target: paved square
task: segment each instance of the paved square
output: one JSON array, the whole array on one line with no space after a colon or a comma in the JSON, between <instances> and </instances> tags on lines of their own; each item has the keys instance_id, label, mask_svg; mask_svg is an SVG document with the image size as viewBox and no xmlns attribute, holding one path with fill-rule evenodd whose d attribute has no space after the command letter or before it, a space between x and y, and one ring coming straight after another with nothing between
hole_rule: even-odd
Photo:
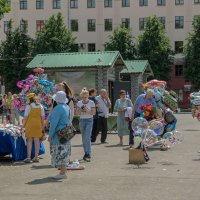
<instances>
[{"instance_id":1,"label":"paved square","mask_svg":"<svg viewBox=\"0 0 200 200\"><path fill-rule=\"evenodd\" d=\"M184 136L184 140L181 144L174 146L171 150L163 152L158 149L153 149L149 150L150 161L139 169L135 166L128 164L128 150L122 150L128 146L121 147L117 147L118 139L117 135L108 135L108 144L97 144L92 146L93 152L92 162L88 163L84 163L87 169L80 171L68 171L68 179L55 181L50 178L59 172L50 166L50 159L48 142L45 142L47 152L40 161L40 163L34 164L25 164L22 162L15 163L5 162L0 162L0 200L84 200L88 199L93 200L138 200L136 199L147 200L200 200L200 156L197 152L200 148L200 123L196 119L192 119L191 114L177 114L178 121L177 130L181 131ZM72 160L82 158L83 154L80 134L73 139L72 156ZM128 143L128 137L126 137L126 143Z\"/></svg>"}]
</instances>

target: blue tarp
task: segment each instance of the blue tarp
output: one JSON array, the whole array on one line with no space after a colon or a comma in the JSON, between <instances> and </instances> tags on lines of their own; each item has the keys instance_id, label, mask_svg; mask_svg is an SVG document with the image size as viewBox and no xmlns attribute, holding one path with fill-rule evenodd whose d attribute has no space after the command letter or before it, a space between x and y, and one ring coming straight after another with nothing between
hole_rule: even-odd
<instances>
[{"instance_id":1,"label":"blue tarp","mask_svg":"<svg viewBox=\"0 0 200 200\"><path fill-rule=\"evenodd\" d=\"M12 159L13 161L22 160L26 158L27 156L27 148L22 137L17 137L16 141L15 138L9 134L5 134L4 132L0 130L0 155L7 155L11 154L12 155ZM44 154L45 152L45 148L42 142L41 141L40 146L39 155ZM33 143L32 150L32 159L34 156L34 145Z\"/></svg>"}]
</instances>

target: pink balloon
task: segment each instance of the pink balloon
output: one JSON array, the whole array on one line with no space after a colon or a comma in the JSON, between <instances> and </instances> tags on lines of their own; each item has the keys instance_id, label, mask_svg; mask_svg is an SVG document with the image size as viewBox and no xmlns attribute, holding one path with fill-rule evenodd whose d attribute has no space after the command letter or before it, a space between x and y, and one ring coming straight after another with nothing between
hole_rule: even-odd
<instances>
[{"instance_id":1,"label":"pink balloon","mask_svg":"<svg viewBox=\"0 0 200 200\"><path fill-rule=\"evenodd\" d=\"M18 81L16 85L17 85L18 88L23 88L24 84L22 81Z\"/></svg>"},{"instance_id":2,"label":"pink balloon","mask_svg":"<svg viewBox=\"0 0 200 200\"><path fill-rule=\"evenodd\" d=\"M33 71L36 73L43 73L44 71L44 69L40 68L35 68Z\"/></svg>"}]
</instances>

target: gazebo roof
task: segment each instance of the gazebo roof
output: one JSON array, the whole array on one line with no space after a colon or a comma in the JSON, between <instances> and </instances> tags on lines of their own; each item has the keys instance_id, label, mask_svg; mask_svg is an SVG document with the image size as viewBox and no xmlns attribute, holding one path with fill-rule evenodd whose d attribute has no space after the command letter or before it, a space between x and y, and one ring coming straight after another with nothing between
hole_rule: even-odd
<instances>
[{"instance_id":1,"label":"gazebo roof","mask_svg":"<svg viewBox=\"0 0 200 200\"><path fill-rule=\"evenodd\" d=\"M29 68L33 68L40 67L47 69L68 68L84 68L105 67L112 67L115 65L121 65L125 66L124 60L119 52L120 51L104 51L100 52L83 52L63 53L42 54L39 54L33 58L33 60L25 67Z\"/></svg>"},{"instance_id":2,"label":"gazebo roof","mask_svg":"<svg viewBox=\"0 0 200 200\"><path fill-rule=\"evenodd\" d=\"M145 73L149 73L153 75L153 72L148 61L149 60L126 60L125 62L126 68L123 69L120 74L127 74L138 73L142 73L142 75L145 71Z\"/></svg>"}]
</instances>

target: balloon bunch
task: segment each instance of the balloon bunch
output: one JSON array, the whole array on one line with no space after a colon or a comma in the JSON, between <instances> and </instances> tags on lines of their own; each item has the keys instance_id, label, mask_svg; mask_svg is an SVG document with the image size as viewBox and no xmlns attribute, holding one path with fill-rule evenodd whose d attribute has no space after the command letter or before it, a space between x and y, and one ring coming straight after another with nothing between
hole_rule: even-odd
<instances>
[{"instance_id":1,"label":"balloon bunch","mask_svg":"<svg viewBox=\"0 0 200 200\"><path fill-rule=\"evenodd\" d=\"M141 110L143 110L143 114L140 116L144 118L144 120L148 120L149 122L148 128L144 129L141 129L142 131L141 139L145 144L147 146L153 145L157 143L157 142L161 140L162 140L163 142L165 133L171 133L167 135L171 137L172 137L175 132L175 131L177 120L172 111L176 111L178 106L177 97L175 92L173 91L168 91L164 88L166 88L166 81L153 80L143 84L144 90L145 88L144 92L148 89L152 89L154 93L154 97L157 105L156 111L155 111L153 106L152 104L148 105L149 104L141 106ZM132 126L135 130L139 125L135 126L133 122ZM156 116L159 116L159 119L154 119L155 117L155 112L156 112ZM141 120L140 118L137 120ZM168 137L167 140L169 139Z\"/></svg>"},{"instance_id":2,"label":"balloon bunch","mask_svg":"<svg viewBox=\"0 0 200 200\"><path fill-rule=\"evenodd\" d=\"M164 110L166 110L168 108L172 109L170 110L176 111L178 107L177 95L176 94L174 91L169 91L165 90L166 85L166 81L152 80L148 82L143 84L145 90L149 89L149 88L154 90L154 97L157 103L158 107Z\"/></svg>"},{"instance_id":3,"label":"balloon bunch","mask_svg":"<svg viewBox=\"0 0 200 200\"><path fill-rule=\"evenodd\" d=\"M33 70L35 73L35 75L30 75L24 80L18 81L17 83L17 87L21 89L21 91L18 95L18 96L14 101L13 103L14 107L19 114L20 116L24 116L24 113L27 100L27 95L30 93L35 93L38 99L43 106L45 111L45 118L47 118L49 113L49 108L52 102L52 94L55 90L54 82L49 81L46 74L44 74L44 69L40 68L36 68Z\"/></svg>"},{"instance_id":4,"label":"balloon bunch","mask_svg":"<svg viewBox=\"0 0 200 200\"><path fill-rule=\"evenodd\" d=\"M145 118L139 117L137 118L135 118L132 123L132 128L134 132L134 146L137 148L141 146L142 143L145 147L147 147L152 146L159 143L163 148L163 144L168 145L174 145L179 143L183 141L183 136L180 132L176 131L173 129L165 129L166 127L167 122L165 120L164 122L159 120L152 120L152 121L148 123ZM169 118L172 119L172 118L173 117ZM139 140L139 144L138 142Z\"/></svg>"},{"instance_id":5,"label":"balloon bunch","mask_svg":"<svg viewBox=\"0 0 200 200\"><path fill-rule=\"evenodd\" d=\"M190 100L192 107L192 117L194 118L196 117L200 122L200 92L194 92L190 94Z\"/></svg>"}]
</instances>

